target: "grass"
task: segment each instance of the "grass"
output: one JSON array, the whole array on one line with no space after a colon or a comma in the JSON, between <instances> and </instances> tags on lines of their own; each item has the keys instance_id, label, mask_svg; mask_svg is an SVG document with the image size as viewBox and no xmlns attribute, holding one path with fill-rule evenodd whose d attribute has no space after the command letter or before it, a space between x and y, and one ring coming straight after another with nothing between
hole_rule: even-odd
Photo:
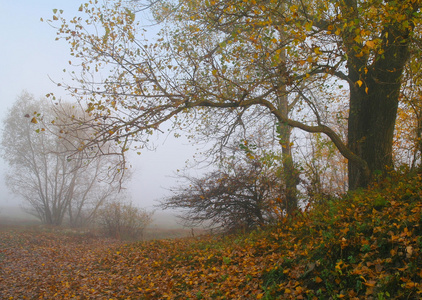
<instances>
[{"instance_id":1,"label":"grass","mask_svg":"<svg viewBox=\"0 0 422 300\"><path fill-rule=\"evenodd\" d=\"M422 201L422 180L420 174L403 176L394 175L366 190L355 191L341 198L324 201L305 212L282 220L277 225L243 235L194 237L179 239L164 239L125 244L86 235L72 235L51 231L5 230L0 232L0 295L2 299L118 299L391 299L419 299L422 292Z\"/></svg>"}]
</instances>

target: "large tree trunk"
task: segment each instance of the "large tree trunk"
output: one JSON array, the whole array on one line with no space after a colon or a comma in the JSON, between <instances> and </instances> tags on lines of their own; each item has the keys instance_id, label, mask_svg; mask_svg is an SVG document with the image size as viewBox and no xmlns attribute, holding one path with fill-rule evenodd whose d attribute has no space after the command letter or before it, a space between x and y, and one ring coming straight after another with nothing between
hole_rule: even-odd
<instances>
[{"instance_id":1,"label":"large tree trunk","mask_svg":"<svg viewBox=\"0 0 422 300\"><path fill-rule=\"evenodd\" d=\"M372 174L376 171L384 172L385 170L393 165L392 152L393 136L398 105L398 96L400 89L400 84L382 84L374 82L368 85L372 92L368 91L368 95L357 92L351 92L348 132L348 141L349 147L353 152L366 161ZM367 186L371 179L365 176L359 166L354 162L349 160L349 189L354 189Z\"/></svg>"},{"instance_id":2,"label":"large tree trunk","mask_svg":"<svg viewBox=\"0 0 422 300\"><path fill-rule=\"evenodd\" d=\"M393 24L385 28L381 48L384 52L371 63L369 56L360 57L355 50L350 50L348 63L350 83L350 105L348 131L348 148L367 162L372 177L366 176L355 162L349 160L349 190L367 186L373 178L374 173L383 173L393 166L392 152L393 138L401 86L401 79L404 67L409 56L408 30L398 30L400 24ZM351 47L355 46L351 42Z\"/></svg>"}]
</instances>

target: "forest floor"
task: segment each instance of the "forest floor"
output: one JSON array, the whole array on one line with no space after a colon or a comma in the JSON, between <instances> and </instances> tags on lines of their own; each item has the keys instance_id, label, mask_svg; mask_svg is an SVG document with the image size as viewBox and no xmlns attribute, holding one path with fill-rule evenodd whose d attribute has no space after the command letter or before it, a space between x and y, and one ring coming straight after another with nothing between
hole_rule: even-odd
<instances>
[{"instance_id":1,"label":"forest floor","mask_svg":"<svg viewBox=\"0 0 422 300\"><path fill-rule=\"evenodd\" d=\"M126 243L97 237L88 233L79 233L50 229L7 227L0 231L0 299L343 299L422 299L422 176L417 174L412 176L392 176L368 189L354 192L338 199L324 199L313 205L308 211L280 220L279 224L260 230L245 234L225 236L205 236Z\"/></svg>"}]
</instances>

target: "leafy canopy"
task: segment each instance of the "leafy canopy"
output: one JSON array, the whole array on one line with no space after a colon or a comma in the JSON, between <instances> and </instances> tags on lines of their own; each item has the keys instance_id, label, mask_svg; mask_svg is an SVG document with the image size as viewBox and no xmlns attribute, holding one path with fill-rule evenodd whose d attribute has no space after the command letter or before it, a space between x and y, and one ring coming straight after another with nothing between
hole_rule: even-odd
<instances>
[{"instance_id":1,"label":"leafy canopy","mask_svg":"<svg viewBox=\"0 0 422 300\"><path fill-rule=\"evenodd\" d=\"M134 12L144 9L143 2L106 1L102 6L92 0L80 7L81 15L67 21L56 10L51 23L58 29L58 37L68 41L75 60L71 65L78 65L81 74L74 73L75 84L66 87L80 101L85 100L94 122L94 133L85 143L86 147L112 139L120 145L123 153L133 144L141 147L148 144L148 135L159 128L162 123L171 120L175 128L195 130L195 123L202 122L219 130L239 124L235 120L257 112L281 123L313 133L317 132L326 134L350 164L349 176L353 187L366 184L372 172L392 165L392 153L393 134L399 99L407 87L403 75L410 58L418 57L420 34L420 2L416 0L394 1L269 1L241 0L205 1L182 0L178 1L154 1L147 4L152 17L162 26L155 39L148 40L145 27L138 18L143 14ZM349 123L347 143L328 121L327 116L335 112L338 102L344 100L344 94L349 94ZM290 118L280 111L280 102L284 95L295 104ZM233 122L221 123L221 114Z\"/></svg>"}]
</instances>

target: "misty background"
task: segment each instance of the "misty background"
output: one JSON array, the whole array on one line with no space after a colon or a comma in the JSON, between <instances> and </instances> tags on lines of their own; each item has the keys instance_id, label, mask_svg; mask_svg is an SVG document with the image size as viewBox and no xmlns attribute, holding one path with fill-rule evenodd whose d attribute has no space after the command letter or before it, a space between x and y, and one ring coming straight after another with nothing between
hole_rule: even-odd
<instances>
[{"instance_id":1,"label":"misty background","mask_svg":"<svg viewBox=\"0 0 422 300\"><path fill-rule=\"evenodd\" d=\"M34 1L24 0L16 1L0 0L0 74L0 114L1 124L18 96L24 90L32 94L37 99L53 92L56 96L68 101L73 101L65 92L53 82L71 81L62 70L69 67L70 58L68 44L63 41L55 41L57 31L45 22L41 22L41 17L45 20L52 18L54 8L60 9L64 11L63 15L69 18L77 15L79 6L85 1L75 0L46 0ZM151 139L157 147L155 151L143 151L140 156L133 154L129 158L133 174L132 179L126 186L134 204L149 210L156 209L157 200L170 193L167 189L177 184L173 173L186 167L187 160L191 159L197 147L188 144L186 139L164 134L160 137ZM11 194L5 184L5 176L7 169L7 165L0 157L0 218L7 216L11 208L18 208L22 203L18 196ZM152 35L154 30L150 30Z\"/></svg>"}]
</instances>

